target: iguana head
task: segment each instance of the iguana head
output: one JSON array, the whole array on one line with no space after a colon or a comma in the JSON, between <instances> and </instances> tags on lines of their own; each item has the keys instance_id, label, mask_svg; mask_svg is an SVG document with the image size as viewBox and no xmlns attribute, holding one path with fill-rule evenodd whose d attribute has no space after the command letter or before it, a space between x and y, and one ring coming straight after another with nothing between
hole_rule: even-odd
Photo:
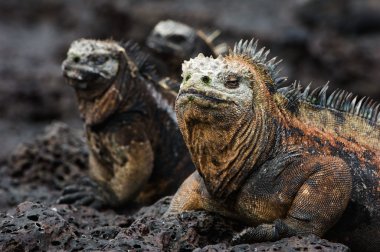
<instances>
[{"instance_id":1,"label":"iguana head","mask_svg":"<svg viewBox=\"0 0 380 252\"><path fill-rule=\"evenodd\" d=\"M80 39L72 43L67 53L67 57L62 64L62 68L63 74L69 84L75 89L78 99L80 112L82 117L87 125L99 124L119 109L120 105L127 102L131 103L126 97L132 85L132 74L134 77L138 67L128 55L124 47L120 46L117 42L109 40L102 41L87 39Z\"/></svg>"},{"instance_id":2,"label":"iguana head","mask_svg":"<svg viewBox=\"0 0 380 252\"><path fill-rule=\"evenodd\" d=\"M191 57L195 48L195 44L197 39L196 31L192 28L182 23L171 20L166 20L158 23L154 28L147 40L147 45L154 50L161 54L168 55L172 57L179 57L183 60Z\"/></svg>"},{"instance_id":3,"label":"iguana head","mask_svg":"<svg viewBox=\"0 0 380 252\"><path fill-rule=\"evenodd\" d=\"M69 85L75 88L79 97L83 99L93 99L103 94L113 83L118 73L120 62L120 56L124 49L115 42L84 39L80 39L72 43L68 52L67 57L62 64L62 68L63 74Z\"/></svg>"},{"instance_id":4,"label":"iguana head","mask_svg":"<svg viewBox=\"0 0 380 252\"><path fill-rule=\"evenodd\" d=\"M253 112L266 106L271 93L275 88L276 76L275 69L278 63L274 59L266 61L269 50L264 53L264 49L256 51L257 43L249 42L237 44L232 52L228 56L215 58L211 57L206 57L201 54L197 57L183 63L182 70L182 74L183 80L176 104L178 116L188 120L194 119L210 123L227 124L233 124L238 120ZM226 119L221 121L222 117Z\"/></svg>"},{"instance_id":5,"label":"iguana head","mask_svg":"<svg viewBox=\"0 0 380 252\"><path fill-rule=\"evenodd\" d=\"M198 31L182 23L171 20L166 20L158 23L154 28L147 40L147 45L158 54L166 58L172 64L176 67L181 65L183 61L195 56L202 52L207 55L215 55L212 43L213 36L207 37L202 31Z\"/></svg>"},{"instance_id":6,"label":"iguana head","mask_svg":"<svg viewBox=\"0 0 380 252\"><path fill-rule=\"evenodd\" d=\"M273 139L271 132L274 123L268 116L275 107L271 93L275 90L276 79L276 58L266 61L269 51L256 50L257 44L253 41L237 44L228 56L215 58L201 55L183 63L183 81L176 102L176 110L178 123L195 164L211 194L224 199L233 192L251 171L253 166L260 160L261 154L265 152L265 148Z\"/></svg>"}]
</instances>

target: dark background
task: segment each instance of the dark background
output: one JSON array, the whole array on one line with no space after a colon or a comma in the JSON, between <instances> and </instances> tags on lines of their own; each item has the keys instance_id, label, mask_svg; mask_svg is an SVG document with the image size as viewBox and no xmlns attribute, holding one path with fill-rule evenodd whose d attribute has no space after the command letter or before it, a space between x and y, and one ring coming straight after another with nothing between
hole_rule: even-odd
<instances>
[{"instance_id":1,"label":"dark background","mask_svg":"<svg viewBox=\"0 0 380 252\"><path fill-rule=\"evenodd\" d=\"M271 55L284 59L283 72L291 81L296 79L307 85L311 80L315 86L323 84L330 79L331 88L342 88L380 100L380 0L374 0L242 0L238 1L218 0L201 1L197 0L160 1L106 0L0 0L0 157L6 156L19 142L28 140L46 125L55 120L63 121L76 128L82 127L78 114L73 91L65 85L61 75L60 64L64 58L71 41L82 37L102 39L106 38L123 39L131 38L142 44L152 28L158 21L169 18L180 21L208 32L218 29L222 32L219 41L226 42L230 45L242 38L249 39L253 37L260 39L261 44L271 49Z\"/></svg>"}]
</instances>

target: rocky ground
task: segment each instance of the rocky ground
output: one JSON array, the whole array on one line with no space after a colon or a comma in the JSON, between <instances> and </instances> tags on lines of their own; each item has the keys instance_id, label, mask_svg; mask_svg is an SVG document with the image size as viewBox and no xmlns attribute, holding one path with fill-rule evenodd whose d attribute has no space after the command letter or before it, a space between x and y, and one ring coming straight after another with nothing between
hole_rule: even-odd
<instances>
[{"instance_id":1,"label":"rocky ground","mask_svg":"<svg viewBox=\"0 0 380 252\"><path fill-rule=\"evenodd\" d=\"M143 45L148 33L159 20L171 18L210 32L218 28L222 33L218 41L230 44L242 38L256 37L276 55L284 59L283 72L291 80L298 79L304 84L313 81L313 85L320 85L329 80L332 88L342 88L380 100L380 2L375 0L327 0L271 1L257 0L223 1L179 0L175 1L99 0L86 1L68 0L41 0L29 1L16 0L12 1L0 1L0 108L0 251L87 250L103 250L120 251L130 250L219 251L347 251L347 247L313 237L295 237L272 243L232 246L228 243L232 234L242 228L238 224L204 212L192 212L176 216L161 217L168 205L169 199L165 198L153 205L136 212L125 210L118 212L109 210L99 211L89 208L54 204L64 185L85 174L87 169L87 154L73 92L65 85L61 76L60 66L71 41L80 37L95 38L133 39ZM43 132L44 127L56 119L65 122L51 125Z\"/></svg>"},{"instance_id":2,"label":"rocky ground","mask_svg":"<svg viewBox=\"0 0 380 252\"><path fill-rule=\"evenodd\" d=\"M341 244L329 242L315 236L301 237L294 237L271 243L230 245L231 236L244 228L241 224L229 220L217 215L204 212L188 212L177 215L163 216L170 202L171 197L163 198L153 205L145 207L136 212L128 209L120 209L116 212L109 209L99 211L89 207L54 204L65 184L85 175L88 166L86 146L80 133L69 128L65 123L55 123L46 128L44 132L31 142L20 145L1 166L0 189L0 251L54 251L58 250L71 251L124 251L128 250L151 251L286 251L349 251L348 247Z\"/></svg>"}]
</instances>

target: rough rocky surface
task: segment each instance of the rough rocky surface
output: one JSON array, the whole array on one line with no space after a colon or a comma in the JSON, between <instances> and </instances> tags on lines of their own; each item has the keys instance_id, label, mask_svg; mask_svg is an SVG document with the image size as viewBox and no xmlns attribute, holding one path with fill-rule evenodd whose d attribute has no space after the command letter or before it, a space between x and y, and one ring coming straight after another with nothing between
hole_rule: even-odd
<instances>
[{"instance_id":1,"label":"rough rocky surface","mask_svg":"<svg viewBox=\"0 0 380 252\"><path fill-rule=\"evenodd\" d=\"M0 167L0 174L1 178L0 189L0 210L5 210L27 200L49 203L54 203L60 193L60 190L69 182L86 175L87 165L87 148L81 132L76 130L70 129L68 125L61 123L54 123L49 126L33 140L19 144L7 159L1 162Z\"/></svg>"},{"instance_id":2,"label":"rough rocky surface","mask_svg":"<svg viewBox=\"0 0 380 252\"><path fill-rule=\"evenodd\" d=\"M19 145L12 153L9 160L9 168L6 172L20 184L29 183L38 183L38 185L45 184L57 189L61 189L65 186L67 182L72 180L79 176L83 175L88 166L88 155L84 137L82 133L69 128L68 125L61 123L54 123L47 127L44 132L31 143L26 142Z\"/></svg>"},{"instance_id":3,"label":"rough rocky surface","mask_svg":"<svg viewBox=\"0 0 380 252\"><path fill-rule=\"evenodd\" d=\"M334 251L350 251L348 247L337 243L333 243L313 235L310 235L305 237L301 237L297 236L283 239L279 241L271 243L245 244L230 246L226 244L209 245L201 249L194 250L194 252L201 252L224 251L242 251L240 252L247 251L268 252L281 251L285 252L306 251L312 252L317 251L323 251L327 252Z\"/></svg>"},{"instance_id":4,"label":"rough rocky surface","mask_svg":"<svg viewBox=\"0 0 380 252\"><path fill-rule=\"evenodd\" d=\"M145 209L132 216L119 215L111 211L99 212L91 208L81 207L77 208L65 205L53 205L48 207L38 203L26 202L20 204L13 210L0 214L0 251L53 251L57 250L74 251L88 251L95 250L118 251L134 250L145 251L267 251L348 251L348 248L343 245L332 243L314 236L302 237L294 237L271 243L254 244L250 245L244 244L232 247L228 245L234 231L239 230L240 226L219 216L204 212L187 212L180 215L175 215L164 217L158 212L154 215L143 213ZM169 200L162 200L150 207L163 210L167 208Z\"/></svg>"},{"instance_id":5,"label":"rough rocky surface","mask_svg":"<svg viewBox=\"0 0 380 252\"><path fill-rule=\"evenodd\" d=\"M243 229L243 225L214 214L205 212L188 212L177 215L163 216L170 203L171 197L165 197L151 206L144 207L139 210L123 209L114 210L106 209L99 211L92 208L81 206L60 205L55 203L64 183L72 180L76 177L85 175L87 165L86 161L87 153L82 135L62 123L54 123L33 141L20 145L2 167L0 181L0 251L54 251L58 250L71 251L91 251L95 250L118 251L132 250L149 251L191 251L195 249L203 249L200 251L249 251L256 248L267 251L274 251L278 249L286 249L291 252L307 248L311 251L318 251L318 247L332 251L347 251L347 246L331 243L313 236L307 237L286 239L273 243L250 245L229 246L233 234Z\"/></svg>"}]
</instances>

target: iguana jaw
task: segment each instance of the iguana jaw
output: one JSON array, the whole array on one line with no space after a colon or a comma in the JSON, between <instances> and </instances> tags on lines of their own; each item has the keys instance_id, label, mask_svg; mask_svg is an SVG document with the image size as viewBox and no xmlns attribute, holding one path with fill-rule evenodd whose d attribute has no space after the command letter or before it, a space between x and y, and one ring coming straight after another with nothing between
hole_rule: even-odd
<instances>
[{"instance_id":1,"label":"iguana jaw","mask_svg":"<svg viewBox=\"0 0 380 252\"><path fill-rule=\"evenodd\" d=\"M231 100L228 99L228 98L221 94L217 94L216 92L207 92L201 91L192 88L188 89L184 89L179 92L177 100L184 99L188 101L193 102L200 106L204 105L208 107L212 106L213 104L217 105L222 104L234 104L235 102Z\"/></svg>"},{"instance_id":2,"label":"iguana jaw","mask_svg":"<svg viewBox=\"0 0 380 252\"><path fill-rule=\"evenodd\" d=\"M178 119L191 124L191 123L195 121L201 123L217 123L222 128L231 127L230 121L224 120L221 117L227 116L231 118L237 118L241 112L240 106L226 96L215 91L203 90L197 90L192 88L186 89L182 88L180 92L177 97L176 104L176 110Z\"/></svg>"},{"instance_id":3,"label":"iguana jaw","mask_svg":"<svg viewBox=\"0 0 380 252\"><path fill-rule=\"evenodd\" d=\"M65 61L62 66L63 74L65 78L67 83L76 90L78 97L88 100L93 99L99 96L105 92L112 84L114 78L110 79L107 79L100 75L100 74L89 67L85 66L72 65Z\"/></svg>"},{"instance_id":4,"label":"iguana jaw","mask_svg":"<svg viewBox=\"0 0 380 252\"><path fill-rule=\"evenodd\" d=\"M90 88L90 84L93 82L100 81L103 77L97 72L93 69L89 67L85 66L71 65L65 61L63 64L63 74L64 76L67 80L69 85L75 88L81 89L85 89Z\"/></svg>"}]
</instances>

